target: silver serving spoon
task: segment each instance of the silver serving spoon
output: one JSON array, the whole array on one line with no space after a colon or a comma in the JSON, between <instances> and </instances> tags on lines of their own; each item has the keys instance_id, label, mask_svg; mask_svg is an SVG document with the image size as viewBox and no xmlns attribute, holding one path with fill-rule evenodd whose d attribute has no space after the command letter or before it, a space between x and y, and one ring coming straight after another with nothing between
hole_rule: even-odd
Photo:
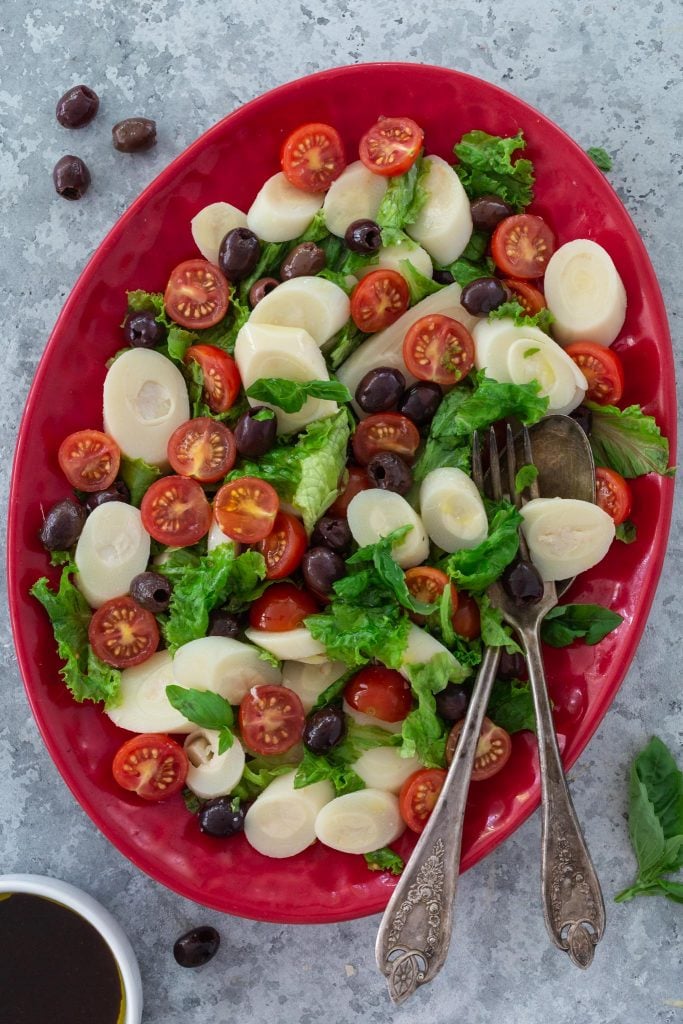
<instances>
[{"instance_id":1,"label":"silver serving spoon","mask_svg":"<svg viewBox=\"0 0 683 1024\"><path fill-rule=\"evenodd\" d=\"M454 759L438 801L384 913L376 943L376 957L379 968L387 977L391 998L398 1004L436 975L445 961L451 937L453 906L457 888L464 813L478 740L500 656L500 648L487 648L482 661ZM534 670L532 684L537 717L544 811L543 824L542 884L546 922L554 942L571 953L556 918L563 916L567 898L571 904L572 921L582 919L583 908L574 905L580 893L574 885L565 896L568 854L593 869L570 801L552 721L552 710L542 675ZM590 444L578 424L568 416L550 415L530 429L534 463L538 470L538 491L545 497L570 497L595 501L595 471ZM596 941L604 926L604 910L596 879L597 896L589 894L594 909ZM519 467L528 460L521 437L515 443L515 462ZM475 460L473 475L480 489L484 484L479 461ZM574 580L557 583L557 597L563 595ZM500 473L494 481L494 498L500 490ZM593 954L585 951L586 967Z\"/></svg>"}]
</instances>

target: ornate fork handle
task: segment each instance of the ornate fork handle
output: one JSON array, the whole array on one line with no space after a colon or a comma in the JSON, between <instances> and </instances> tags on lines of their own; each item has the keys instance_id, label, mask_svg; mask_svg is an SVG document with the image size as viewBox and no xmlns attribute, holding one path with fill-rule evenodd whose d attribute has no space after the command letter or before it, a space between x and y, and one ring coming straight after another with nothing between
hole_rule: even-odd
<instances>
[{"instance_id":1,"label":"ornate fork handle","mask_svg":"<svg viewBox=\"0 0 683 1024\"><path fill-rule=\"evenodd\" d=\"M500 648L488 648L482 661L454 759L438 801L385 911L376 941L376 957L379 968L387 976L390 995L394 1003L401 1003L421 985L430 981L442 967L447 955L451 936L453 904L457 888L464 813L477 744L500 655Z\"/></svg>"},{"instance_id":2,"label":"ornate fork handle","mask_svg":"<svg viewBox=\"0 0 683 1024\"><path fill-rule=\"evenodd\" d=\"M605 909L599 881L578 822L564 774L546 685L540 646L539 623L535 627L520 630L524 643L537 720L542 796L542 849L541 872L543 908L547 929L555 944L567 953L576 966L586 968L591 965L596 945L603 933L605 925Z\"/></svg>"}]
</instances>

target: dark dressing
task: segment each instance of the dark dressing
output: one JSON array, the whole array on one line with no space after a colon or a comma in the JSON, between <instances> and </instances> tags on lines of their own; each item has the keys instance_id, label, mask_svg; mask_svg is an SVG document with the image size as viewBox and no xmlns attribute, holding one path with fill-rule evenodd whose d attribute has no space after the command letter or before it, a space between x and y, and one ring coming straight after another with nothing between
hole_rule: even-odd
<instances>
[{"instance_id":1,"label":"dark dressing","mask_svg":"<svg viewBox=\"0 0 683 1024\"><path fill-rule=\"evenodd\" d=\"M117 1024L123 1020L123 992L118 966L108 945L94 927L77 913L49 899L28 894L0 894L0 1020L5 1024Z\"/></svg>"}]
</instances>

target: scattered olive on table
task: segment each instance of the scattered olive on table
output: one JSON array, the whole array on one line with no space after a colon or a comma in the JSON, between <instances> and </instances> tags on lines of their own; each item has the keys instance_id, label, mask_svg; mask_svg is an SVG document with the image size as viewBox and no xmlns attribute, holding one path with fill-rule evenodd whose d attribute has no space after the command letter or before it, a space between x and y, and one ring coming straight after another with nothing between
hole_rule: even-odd
<instances>
[{"instance_id":1,"label":"scattered olive on table","mask_svg":"<svg viewBox=\"0 0 683 1024\"><path fill-rule=\"evenodd\" d=\"M220 945L220 935L212 926L201 926L191 930L178 938L174 944L173 951L176 962L182 967L192 968L204 965L214 957Z\"/></svg>"},{"instance_id":2,"label":"scattered olive on table","mask_svg":"<svg viewBox=\"0 0 683 1024\"><path fill-rule=\"evenodd\" d=\"M244 413L238 422L234 430L234 438L237 450L241 456L248 458L255 458L266 454L275 444L277 433L277 420L272 410L265 406L255 406Z\"/></svg>"},{"instance_id":3,"label":"scattered olive on table","mask_svg":"<svg viewBox=\"0 0 683 1024\"><path fill-rule=\"evenodd\" d=\"M495 309L507 300L507 292L501 281L494 277L482 277L468 283L462 290L460 302L465 309L473 316L483 316Z\"/></svg>"},{"instance_id":4,"label":"scattered olive on table","mask_svg":"<svg viewBox=\"0 0 683 1024\"><path fill-rule=\"evenodd\" d=\"M435 282L446 286L454 283L454 279L453 275L450 271L437 269L433 271L432 277Z\"/></svg>"},{"instance_id":5,"label":"scattered olive on table","mask_svg":"<svg viewBox=\"0 0 683 1024\"><path fill-rule=\"evenodd\" d=\"M53 170L53 181L55 189L59 195L68 200L79 200L87 191L91 182L91 177L87 166L81 158L73 155L64 155L56 164Z\"/></svg>"},{"instance_id":6,"label":"scattered olive on table","mask_svg":"<svg viewBox=\"0 0 683 1024\"><path fill-rule=\"evenodd\" d=\"M320 709L309 716L304 727L303 740L304 746L312 753L320 755L326 754L342 741L346 732L345 716L341 706L332 705Z\"/></svg>"},{"instance_id":7,"label":"scattered olive on table","mask_svg":"<svg viewBox=\"0 0 683 1024\"><path fill-rule=\"evenodd\" d=\"M236 802L231 796L221 796L206 802L198 813L198 819L200 831L216 837L225 837L237 834L244 829L245 811L241 806L236 806Z\"/></svg>"},{"instance_id":8,"label":"scattered olive on table","mask_svg":"<svg viewBox=\"0 0 683 1024\"><path fill-rule=\"evenodd\" d=\"M72 547L78 540L85 524L87 517L87 510L73 498L66 498L53 505L46 515L39 533L40 540L46 549L52 551L66 550Z\"/></svg>"},{"instance_id":9,"label":"scattered olive on table","mask_svg":"<svg viewBox=\"0 0 683 1024\"><path fill-rule=\"evenodd\" d=\"M167 332L166 327L157 321L154 313L150 311L130 312L126 317L124 323L124 336L130 347L153 348L162 344L166 340Z\"/></svg>"},{"instance_id":10,"label":"scattered olive on table","mask_svg":"<svg viewBox=\"0 0 683 1024\"><path fill-rule=\"evenodd\" d=\"M311 536L311 547L323 546L340 555L345 556L350 553L352 541L352 534L346 519L329 516L323 516L316 524Z\"/></svg>"},{"instance_id":11,"label":"scattered olive on table","mask_svg":"<svg viewBox=\"0 0 683 1024\"><path fill-rule=\"evenodd\" d=\"M347 247L352 251L368 255L378 252L382 243L382 236L381 229L377 223L369 219L359 219L352 222L345 231L344 241Z\"/></svg>"},{"instance_id":12,"label":"scattered olive on table","mask_svg":"<svg viewBox=\"0 0 683 1024\"><path fill-rule=\"evenodd\" d=\"M229 231L222 240L219 247L218 266L229 281L234 282L240 281L248 277L254 270L260 257L261 245L256 234L247 227L236 227Z\"/></svg>"},{"instance_id":13,"label":"scattered olive on table","mask_svg":"<svg viewBox=\"0 0 683 1024\"><path fill-rule=\"evenodd\" d=\"M89 493L84 501L84 505L88 512L92 512L96 508L103 504L114 501L118 501L129 504L131 499L129 488L123 480L118 479L113 482L111 486L100 491Z\"/></svg>"},{"instance_id":14,"label":"scattered olive on table","mask_svg":"<svg viewBox=\"0 0 683 1024\"><path fill-rule=\"evenodd\" d=\"M371 458L367 466L367 474L374 487L397 493L403 496L408 493L412 485L412 472L404 460L396 453L384 451L376 454Z\"/></svg>"},{"instance_id":15,"label":"scattered olive on table","mask_svg":"<svg viewBox=\"0 0 683 1024\"><path fill-rule=\"evenodd\" d=\"M399 370L392 367L378 367L368 371L363 377L359 383L355 393L355 400L363 411L370 414L386 411L395 408L404 393L406 381L404 376Z\"/></svg>"},{"instance_id":16,"label":"scattered olive on table","mask_svg":"<svg viewBox=\"0 0 683 1024\"><path fill-rule=\"evenodd\" d=\"M438 384L431 382L419 382L406 391L398 404L397 411L411 420L416 426L421 427L427 426L433 418L442 400L442 391Z\"/></svg>"},{"instance_id":17,"label":"scattered olive on table","mask_svg":"<svg viewBox=\"0 0 683 1024\"><path fill-rule=\"evenodd\" d=\"M544 585L538 570L530 561L521 560L504 570L501 582L505 590L519 605L535 604L542 598L544 591Z\"/></svg>"},{"instance_id":18,"label":"scattered olive on table","mask_svg":"<svg viewBox=\"0 0 683 1024\"><path fill-rule=\"evenodd\" d=\"M514 214L514 209L498 195L487 194L473 200L470 207L474 230L493 231L500 221Z\"/></svg>"},{"instance_id":19,"label":"scattered olive on table","mask_svg":"<svg viewBox=\"0 0 683 1024\"><path fill-rule=\"evenodd\" d=\"M280 277L282 281L303 276L315 276L326 267L326 256L324 250L312 242L303 242L291 250L284 259L280 267Z\"/></svg>"},{"instance_id":20,"label":"scattered olive on table","mask_svg":"<svg viewBox=\"0 0 683 1024\"><path fill-rule=\"evenodd\" d=\"M457 684L451 682L441 691L435 695L436 707L438 713L446 720L453 723L460 721L465 716L469 701L468 693L461 684Z\"/></svg>"},{"instance_id":21,"label":"scattered olive on table","mask_svg":"<svg viewBox=\"0 0 683 1024\"><path fill-rule=\"evenodd\" d=\"M151 149L157 143L156 122L152 119L138 116L134 116L123 120L114 125L112 129L112 144L117 151L128 153L138 152Z\"/></svg>"},{"instance_id":22,"label":"scattered olive on table","mask_svg":"<svg viewBox=\"0 0 683 1024\"><path fill-rule=\"evenodd\" d=\"M64 93L57 103L56 112L56 119L63 127L71 129L78 129L90 123L97 114L99 107L99 98L95 92L87 86L81 84L72 87Z\"/></svg>"},{"instance_id":23,"label":"scattered olive on table","mask_svg":"<svg viewBox=\"0 0 683 1024\"><path fill-rule=\"evenodd\" d=\"M209 636L218 636L236 640L241 631L241 626L239 620L236 616L221 609L217 609L210 613L208 633Z\"/></svg>"},{"instance_id":24,"label":"scattered olive on table","mask_svg":"<svg viewBox=\"0 0 683 1024\"><path fill-rule=\"evenodd\" d=\"M155 614L161 613L167 610L170 602L172 591L172 584L166 577L159 573L149 571L141 573L134 577L130 585L130 596L143 608Z\"/></svg>"},{"instance_id":25,"label":"scattered olive on table","mask_svg":"<svg viewBox=\"0 0 683 1024\"><path fill-rule=\"evenodd\" d=\"M346 575L346 566L343 558L327 547L311 547L304 555L301 565L302 574L307 587L316 594L326 597L332 592L333 584Z\"/></svg>"},{"instance_id":26,"label":"scattered olive on table","mask_svg":"<svg viewBox=\"0 0 683 1024\"><path fill-rule=\"evenodd\" d=\"M247 298L252 309L267 295L271 293L280 283L276 278L270 277L259 278L251 287Z\"/></svg>"}]
</instances>

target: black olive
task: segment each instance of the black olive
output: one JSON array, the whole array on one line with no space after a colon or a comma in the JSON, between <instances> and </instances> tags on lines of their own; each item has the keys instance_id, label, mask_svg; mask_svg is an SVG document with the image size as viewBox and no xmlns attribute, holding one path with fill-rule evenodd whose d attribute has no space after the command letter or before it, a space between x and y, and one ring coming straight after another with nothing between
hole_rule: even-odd
<instances>
[{"instance_id":1,"label":"black olive","mask_svg":"<svg viewBox=\"0 0 683 1024\"><path fill-rule=\"evenodd\" d=\"M302 276L314 276L326 267L326 258L324 250L312 242L304 242L292 249L285 258L280 267L280 277L282 281Z\"/></svg>"},{"instance_id":2,"label":"black olive","mask_svg":"<svg viewBox=\"0 0 683 1024\"><path fill-rule=\"evenodd\" d=\"M521 560L505 570L502 577L502 584L508 594L519 604L535 604L542 598L544 591L543 582L538 571L532 563L528 561Z\"/></svg>"},{"instance_id":3,"label":"black olive","mask_svg":"<svg viewBox=\"0 0 683 1024\"><path fill-rule=\"evenodd\" d=\"M260 257L261 247L258 237L254 232L245 227L236 227L227 233L222 240L219 248L218 263L219 267L228 280L232 282L240 281L249 276L255 268Z\"/></svg>"},{"instance_id":4,"label":"black olive","mask_svg":"<svg viewBox=\"0 0 683 1024\"><path fill-rule=\"evenodd\" d=\"M130 596L143 608L155 614L166 611L169 605L172 592L172 584L166 577L159 573L148 571L139 574L132 579L130 586Z\"/></svg>"},{"instance_id":5,"label":"black olive","mask_svg":"<svg viewBox=\"0 0 683 1024\"><path fill-rule=\"evenodd\" d=\"M267 453L274 446L277 434L277 419L272 410L265 406L256 406L245 412L239 420L234 431L234 438L237 450L241 456L248 458L257 458Z\"/></svg>"},{"instance_id":6,"label":"black olive","mask_svg":"<svg viewBox=\"0 0 683 1024\"><path fill-rule=\"evenodd\" d=\"M401 495L406 495L412 486L412 474L410 468L402 458L395 453L386 451L375 454L367 465L367 473L370 480L375 487L397 493Z\"/></svg>"},{"instance_id":7,"label":"black olive","mask_svg":"<svg viewBox=\"0 0 683 1024\"><path fill-rule=\"evenodd\" d=\"M53 169L53 180L56 192L67 200L78 200L85 194L91 182L90 172L82 159L73 155L66 155L59 160Z\"/></svg>"},{"instance_id":8,"label":"black olive","mask_svg":"<svg viewBox=\"0 0 683 1024\"><path fill-rule=\"evenodd\" d=\"M501 679L505 680L520 679L525 679L527 676L526 662L522 654L515 652L511 654L504 649L502 649L497 675Z\"/></svg>"},{"instance_id":9,"label":"black olive","mask_svg":"<svg viewBox=\"0 0 683 1024\"><path fill-rule=\"evenodd\" d=\"M469 701L468 693L461 684L452 683L448 683L446 687L440 692L435 697L437 712L446 720L454 723L459 721L465 716Z\"/></svg>"},{"instance_id":10,"label":"black olive","mask_svg":"<svg viewBox=\"0 0 683 1024\"><path fill-rule=\"evenodd\" d=\"M213 636L219 636L234 639L240 634L241 628L239 620L236 616L219 609L210 613L208 635Z\"/></svg>"},{"instance_id":11,"label":"black olive","mask_svg":"<svg viewBox=\"0 0 683 1024\"><path fill-rule=\"evenodd\" d=\"M593 413L589 408L583 405L579 405L570 415L578 424L587 436L590 436L592 428Z\"/></svg>"},{"instance_id":12,"label":"black olive","mask_svg":"<svg viewBox=\"0 0 683 1024\"><path fill-rule=\"evenodd\" d=\"M382 242L382 236L381 229L377 223L369 219L359 219L351 223L345 232L344 241L347 247L352 251L364 254L374 254L380 249Z\"/></svg>"},{"instance_id":13,"label":"black olive","mask_svg":"<svg viewBox=\"0 0 683 1024\"><path fill-rule=\"evenodd\" d=\"M404 375L397 369L390 367L378 367L368 371L361 380L355 392L355 400L363 411L370 414L389 410L394 408L402 397L406 383Z\"/></svg>"},{"instance_id":14,"label":"black olive","mask_svg":"<svg viewBox=\"0 0 683 1024\"><path fill-rule=\"evenodd\" d=\"M96 116L99 106L99 98L93 90L84 85L78 85L69 89L58 101L56 109L56 117L59 123L64 127L72 129L78 129L88 124Z\"/></svg>"},{"instance_id":15,"label":"black olive","mask_svg":"<svg viewBox=\"0 0 683 1024\"><path fill-rule=\"evenodd\" d=\"M342 556L346 556L351 551L352 535L346 519L324 516L316 524L311 537L311 546L323 546Z\"/></svg>"},{"instance_id":16,"label":"black olive","mask_svg":"<svg viewBox=\"0 0 683 1024\"><path fill-rule=\"evenodd\" d=\"M471 202L471 212L473 225L476 230L492 232L499 222L515 212L510 205L497 195L483 195Z\"/></svg>"},{"instance_id":17,"label":"black olive","mask_svg":"<svg viewBox=\"0 0 683 1024\"><path fill-rule=\"evenodd\" d=\"M68 498L54 504L46 515L39 533L40 540L49 551L66 550L72 547L79 538L87 517L87 511L82 505L72 498Z\"/></svg>"},{"instance_id":18,"label":"black olive","mask_svg":"<svg viewBox=\"0 0 683 1024\"><path fill-rule=\"evenodd\" d=\"M277 279L270 277L259 278L251 287L247 298L252 309L267 295L271 293L280 283Z\"/></svg>"},{"instance_id":19,"label":"black olive","mask_svg":"<svg viewBox=\"0 0 683 1024\"><path fill-rule=\"evenodd\" d=\"M439 385L432 382L419 382L407 390L398 404L398 411L410 419L419 427L427 426L433 418L442 400L443 395Z\"/></svg>"},{"instance_id":20,"label":"black olive","mask_svg":"<svg viewBox=\"0 0 683 1024\"><path fill-rule=\"evenodd\" d=\"M167 332L166 327L157 321L154 313L150 311L129 312L124 321L124 336L128 344L133 347L152 348L162 344L166 340Z\"/></svg>"},{"instance_id":21,"label":"black olive","mask_svg":"<svg viewBox=\"0 0 683 1024\"><path fill-rule=\"evenodd\" d=\"M444 285L449 285L454 282L454 278L451 272L447 270L437 270L439 269L433 271L432 277L435 282Z\"/></svg>"},{"instance_id":22,"label":"black olive","mask_svg":"<svg viewBox=\"0 0 683 1024\"><path fill-rule=\"evenodd\" d=\"M301 566L302 573L307 587L318 595L326 596L330 594L334 583L346 575L346 566L343 558L327 547L311 547L304 555Z\"/></svg>"},{"instance_id":23,"label":"black olive","mask_svg":"<svg viewBox=\"0 0 683 1024\"><path fill-rule=\"evenodd\" d=\"M243 807L233 807L234 799L229 796L222 796L206 802L198 813L199 828L203 832L216 837L225 837L235 835L244 829L245 812Z\"/></svg>"},{"instance_id":24,"label":"black olive","mask_svg":"<svg viewBox=\"0 0 683 1024\"><path fill-rule=\"evenodd\" d=\"M98 492L92 492L87 495L84 504L88 512L92 512L96 508L103 504L113 501L120 501L126 503L130 503L130 493L129 489L123 480L117 479L110 487Z\"/></svg>"},{"instance_id":25,"label":"black olive","mask_svg":"<svg viewBox=\"0 0 683 1024\"><path fill-rule=\"evenodd\" d=\"M341 706L328 706L313 713L308 717L303 734L303 743L308 750L315 754L326 754L344 738L346 731L345 717Z\"/></svg>"},{"instance_id":26,"label":"black olive","mask_svg":"<svg viewBox=\"0 0 683 1024\"><path fill-rule=\"evenodd\" d=\"M112 129L112 142L115 149L121 152L129 153L149 150L157 143L156 130L156 121L143 117L131 117L118 122Z\"/></svg>"},{"instance_id":27,"label":"black olive","mask_svg":"<svg viewBox=\"0 0 683 1024\"><path fill-rule=\"evenodd\" d=\"M173 947L173 952L176 962L182 967L192 968L204 965L214 957L220 945L220 935L212 926L202 926L191 930L177 939Z\"/></svg>"},{"instance_id":28,"label":"black olive","mask_svg":"<svg viewBox=\"0 0 683 1024\"><path fill-rule=\"evenodd\" d=\"M483 316L495 309L507 300L508 294L501 281L493 277L484 277L473 280L462 289L460 301L463 307L473 316Z\"/></svg>"}]
</instances>

